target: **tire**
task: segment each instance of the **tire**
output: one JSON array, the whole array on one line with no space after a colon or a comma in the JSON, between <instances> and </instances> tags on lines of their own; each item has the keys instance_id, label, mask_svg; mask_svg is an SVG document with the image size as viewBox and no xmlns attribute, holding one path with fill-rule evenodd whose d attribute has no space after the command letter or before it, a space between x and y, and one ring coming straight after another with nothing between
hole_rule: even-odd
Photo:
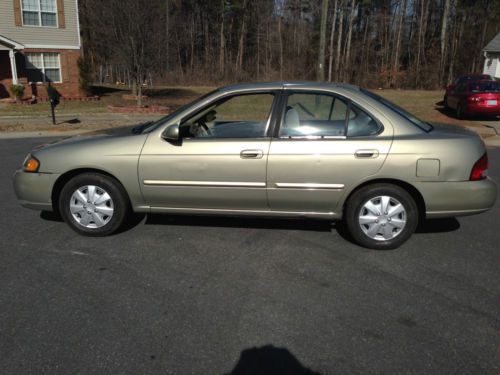
<instances>
[{"instance_id":1,"label":"tire","mask_svg":"<svg viewBox=\"0 0 500 375\"><path fill-rule=\"evenodd\" d=\"M63 219L73 230L82 235L96 237L109 235L117 231L123 224L130 211L130 206L127 195L124 189L118 181L108 176L97 173L84 173L74 177L65 184L59 196L59 207L60 213Z\"/></svg>"},{"instance_id":2,"label":"tire","mask_svg":"<svg viewBox=\"0 0 500 375\"><path fill-rule=\"evenodd\" d=\"M409 239L416 229L419 216L418 208L414 200L408 192L399 186L388 184L377 184L363 187L354 193L349 199L346 205L345 221L348 231L356 243L364 247L377 250L388 250L397 248ZM381 210L382 206L389 207L387 211Z\"/></svg>"},{"instance_id":3,"label":"tire","mask_svg":"<svg viewBox=\"0 0 500 375\"><path fill-rule=\"evenodd\" d=\"M443 105L445 109L449 109L450 108L448 104L448 99L446 94L443 99Z\"/></svg>"},{"instance_id":4,"label":"tire","mask_svg":"<svg viewBox=\"0 0 500 375\"><path fill-rule=\"evenodd\" d=\"M462 104L458 104L456 110L456 117L459 119L465 119L465 113L463 112L463 108L464 109Z\"/></svg>"}]
</instances>

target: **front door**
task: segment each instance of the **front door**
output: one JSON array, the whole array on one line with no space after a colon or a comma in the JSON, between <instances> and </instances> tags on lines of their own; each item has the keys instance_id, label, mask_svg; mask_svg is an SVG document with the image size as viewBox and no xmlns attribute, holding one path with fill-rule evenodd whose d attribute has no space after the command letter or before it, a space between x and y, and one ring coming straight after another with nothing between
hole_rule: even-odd
<instances>
[{"instance_id":1,"label":"front door","mask_svg":"<svg viewBox=\"0 0 500 375\"><path fill-rule=\"evenodd\" d=\"M351 102L332 94L311 92L290 91L287 95L287 103L283 111L279 134L272 141L269 154L268 169L268 199L271 210L323 213L337 213L342 209L336 206L346 190L364 178L374 174L381 168L392 144L392 128L386 128L365 110Z\"/></svg>"},{"instance_id":2,"label":"front door","mask_svg":"<svg viewBox=\"0 0 500 375\"><path fill-rule=\"evenodd\" d=\"M269 129L271 109L276 96L274 92L239 94L217 100L183 119L180 125L181 142L174 144L166 141L160 137L154 136L149 137L142 151L139 164L139 176L143 194L147 204L152 207L253 210L267 210L266 183L266 166L270 144Z\"/></svg>"}]
</instances>

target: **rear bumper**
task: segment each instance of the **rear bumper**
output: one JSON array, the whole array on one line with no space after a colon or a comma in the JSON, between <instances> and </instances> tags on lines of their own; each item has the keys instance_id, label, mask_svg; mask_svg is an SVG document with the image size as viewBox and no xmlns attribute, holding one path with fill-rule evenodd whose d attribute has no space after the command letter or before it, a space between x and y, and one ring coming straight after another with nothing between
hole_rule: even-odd
<instances>
[{"instance_id":1,"label":"rear bumper","mask_svg":"<svg viewBox=\"0 0 500 375\"><path fill-rule=\"evenodd\" d=\"M20 204L24 207L38 210L51 211L53 210L51 195L55 183L60 174L36 173L27 173L21 170L15 172L13 179L13 183L15 192Z\"/></svg>"},{"instance_id":2,"label":"rear bumper","mask_svg":"<svg viewBox=\"0 0 500 375\"><path fill-rule=\"evenodd\" d=\"M458 216L472 215L484 212L492 208L495 203L497 195L497 186L490 178L478 181L446 182L423 182L418 185L418 189L422 193L426 207L426 217L431 218L453 217Z\"/></svg>"},{"instance_id":3,"label":"rear bumper","mask_svg":"<svg viewBox=\"0 0 500 375\"><path fill-rule=\"evenodd\" d=\"M471 115L477 114L486 115L496 116L500 115L500 106L492 106L490 107L468 104L465 108L464 112Z\"/></svg>"}]
</instances>

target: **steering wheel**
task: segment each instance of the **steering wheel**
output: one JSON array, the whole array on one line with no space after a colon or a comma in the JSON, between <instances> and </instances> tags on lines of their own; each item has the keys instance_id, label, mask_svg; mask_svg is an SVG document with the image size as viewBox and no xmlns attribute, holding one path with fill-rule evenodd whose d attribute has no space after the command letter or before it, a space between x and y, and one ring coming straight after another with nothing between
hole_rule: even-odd
<instances>
[{"instance_id":1,"label":"steering wheel","mask_svg":"<svg viewBox=\"0 0 500 375\"><path fill-rule=\"evenodd\" d=\"M211 131L206 124L204 120L200 119L198 123L199 129L203 129L207 136L212 136L212 132Z\"/></svg>"}]
</instances>

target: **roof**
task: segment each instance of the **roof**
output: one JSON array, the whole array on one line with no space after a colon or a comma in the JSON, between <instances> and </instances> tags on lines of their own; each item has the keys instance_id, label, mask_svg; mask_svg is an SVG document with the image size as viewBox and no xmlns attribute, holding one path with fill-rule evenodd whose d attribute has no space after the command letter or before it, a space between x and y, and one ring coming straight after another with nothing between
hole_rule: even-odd
<instances>
[{"instance_id":1,"label":"roof","mask_svg":"<svg viewBox=\"0 0 500 375\"><path fill-rule=\"evenodd\" d=\"M500 32L484 47L483 51L494 52L500 52Z\"/></svg>"},{"instance_id":2,"label":"roof","mask_svg":"<svg viewBox=\"0 0 500 375\"><path fill-rule=\"evenodd\" d=\"M276 90L288 88L322 89L341 88L353 90L359 90L359 87L353 85L347 84L343 84L323 82L294 81L283 81L281 82L266 82L244 83L235 84L227 86L220 88L221 91L265 90L267 89Z\"/></svg>"},{"instance_id":3,"label":"roof","mask_svg":"<svg viewBox=\"0 0 500 375\"><path fill-rule=\"evenodd\" d=\"M1 34L0 36L0 45L3 45L9 48L16 49L23 49L24 47L23 45L19 43L8 38L4 37Z\"/></svg>"}]
</instances>

